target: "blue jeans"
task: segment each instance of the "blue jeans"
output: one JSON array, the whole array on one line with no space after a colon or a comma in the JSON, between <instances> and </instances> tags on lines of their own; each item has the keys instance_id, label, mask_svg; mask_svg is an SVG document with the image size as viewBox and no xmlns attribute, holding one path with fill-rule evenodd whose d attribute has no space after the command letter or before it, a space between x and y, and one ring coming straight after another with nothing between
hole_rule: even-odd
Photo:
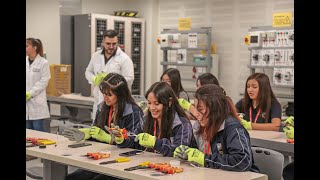
<instances>
[{"instance_id":1,"label":"blue jeans","mask_svg":"<svg viewBox=\"0 0 320 180\"><path fill-rule=\"evenodd\" d=\"M44 120L42 119L38 120L26 120L26 127L27 129L31 129L39 131L41 131L45 132L44 124Z\"/></svg>"}]
</instances>

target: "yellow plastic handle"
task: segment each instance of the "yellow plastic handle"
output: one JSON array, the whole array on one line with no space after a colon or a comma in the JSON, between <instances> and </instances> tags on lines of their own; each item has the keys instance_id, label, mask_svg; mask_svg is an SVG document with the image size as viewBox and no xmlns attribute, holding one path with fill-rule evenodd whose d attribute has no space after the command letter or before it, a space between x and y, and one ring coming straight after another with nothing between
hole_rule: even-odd
<instances>
[{"instance_id":1,"label":"yellow plastic handle","mask_svg":"<svg viewBox=\"0 0 320 180\"><path fill-rule=\"evenodd\" d=\"M122 158L118 158L115 160L119 163L124 162L128 162L132 159L128 157L120 157Z\"/></svg>"},{"instance_id":2,"label":"yellow plastic handle","mask_svg":"<svg viewBox=\"0 0 320 180\"><path fill-rule=\"evenodd\" d=\"M147 166L150 162L151 161L146 161L139 164L141 166Z\"/></svg>"},{"instance_id":3,"label":"yellow plastic handle","mask_svg":"<svg viewBox=\"0 0 320 180\"><path fill-rule=\"evenodd\" d=\"M38 144L47 145L56 144L56 142L51 140L38 140L37 142Z\"/></svg>"}]
</instances>

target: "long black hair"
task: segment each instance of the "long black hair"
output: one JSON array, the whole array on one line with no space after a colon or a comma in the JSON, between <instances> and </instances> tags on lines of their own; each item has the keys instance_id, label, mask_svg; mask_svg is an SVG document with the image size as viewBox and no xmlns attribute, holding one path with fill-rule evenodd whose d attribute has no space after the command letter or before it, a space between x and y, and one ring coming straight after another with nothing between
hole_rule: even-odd
<instances>
[{"instance_id":1,"label":"long black hair","mask_svg":"<svg viewBox=\"0 0 320 180\"><path fill-rule=\"evenodd\" d=\"M201 86L207 84L215 84L220 86L218 81L216 77L212 74L210 73L203 73L205 74L200 74L202 75L198 76L197 81L199 81Z\"/></svg>"},{"instance_id":2,"label":"long black hair","mask_svg":"<svg viewBox=\"0 0 320 180\"><path fill-rule=\"evenodd\" d=\"M171 82L171 86L173 90L176 95L176 97L180 98L179 97L180 92L185 91L183 87L181 82L181 78L179 70L174 68L168 68L170 69L165 70L161 76L160 80L162 80L163 76L166 74L167 74ZM189 102L189 99L188 100Z\"/></svg>"},{"instance_id":3,"label":"long black hair","mask_svg":"<svg viewBox=\"0 0 320 180\"><path fill-rule=\"evenodd\" d=\"M131 95L127 82L123 76L119 74L115 73L109 73L104 79L99 86L100 90L103 94L106 94L111 92L117 96L117 102L115 106L115 112L114 110L115 115L114 122L112 122L116 125L118 124L117 122L123 115L126 103L128 103L137 106L137 105ZM106 123L107 117L108 116L107 111L110 107L107 106L106 103L103 103L101 109L100 114L99 112L97 120L94 124L101 128L106 129L104 127Z\"/></svg>"},{"instance_id":4,"label":"long black hair","mask_svg":"<svg viewBox=\"0 0 320 180\"><path fill-rule=\"evenodd\" d=\"M204 134L204 130L207 136L207 140L211 140L215 135L218 131L220 127L223 122L229 115L236 119L238 119L236 112L234 110L235 108L233 103L229 100L224 91L220 86L212 84L202 85L199 89L196 90L195 97L198 101L198 102L202 102L204 103L206 107L206 111L204 115L208 113L208 123L204 126L206 127L200 127L200 129L195 133L200 134Z\"/></svg>"},{"instance_id":5,"label":"long black hair","mask_svg":"<svg viewBox=\"0 0 320 180\"><path fill-rule=\"evenodd\" d=\"M243 102L243 111L246 110L248 110L252 104L252 100L250 98L248 94L247 87L248 81L254 79L258 82L259 88L257 99L258 104L257 108L261 108L261 112L265 112L265 123L269 119L272 101L272 100L277 101L277 100L272 90L270 83L269 78L266 74L262 73L254 73L248 77L246 81L244 97Z\"/></svg>"},{"instance_id":6,"label":"long black hair","mask_svg":"<svg viewBox=\"0 0 320 180\"><path fill-rule=\"evenodd\" d=\"M188 118L186 114L179 104L175 94L171 87L168 83L164 82L155 82L149 89L145 94L145 98L148 99L148 95L152 92L155 96L158 102L159 103L163 105L161 121L160 134L160 138L170 138L172 134L172 125L175 117L175 113L177 113L179 117L180 116L185 117L187 120ZM144 131L148 133L153 135L154 133L154 123L157 123L151 115L150 108L146 117L146 121L144 127Z\"/></svg>"}]
</instances>

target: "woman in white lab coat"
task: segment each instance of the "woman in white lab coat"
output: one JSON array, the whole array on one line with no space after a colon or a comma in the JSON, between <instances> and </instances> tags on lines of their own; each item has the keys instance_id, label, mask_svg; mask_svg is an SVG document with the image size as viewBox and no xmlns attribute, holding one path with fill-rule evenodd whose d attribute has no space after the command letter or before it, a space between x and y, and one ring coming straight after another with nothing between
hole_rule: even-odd
<instances>
[{"instance_id":1,"label":"woman in white lab coat","mask_svg":"<svg viewBox=\"0 0 320 180\"><path fill-rule=\"evenodd\" d=\"M26 101L26 128L41 131L45 131L43 122L45 118L49 118L50 117L48 105L47 106L46 90L50 77L50 70L48 62L43 56L43 48L42 43L39 39L31 38L27 38L26 41Z\"/></svg>"},{"instance_id":2,"label":"woman in white lab coat","mask_svg":"<svg viewBox=\"0 0 320 180\"><path fill-rule=\"evenodd\" d=\"M96 111L97 111L97 107L100 103L104 101L103 95L99 89L99 84L108 73L116 73L122 75L126 79L130 92L134 79L134 67L131 58L118 47L118 35L117 31L113 30L106 30L103 35L102 50L98 50L93 54L89 63L86 69L85 74L86 78L90 84L94 85L93 91L94 101L92 116L92 119L95 119ZM99 76L104 72L106 74L102 77L98 78L95 78Z\"/></svg>"}]
</instances>

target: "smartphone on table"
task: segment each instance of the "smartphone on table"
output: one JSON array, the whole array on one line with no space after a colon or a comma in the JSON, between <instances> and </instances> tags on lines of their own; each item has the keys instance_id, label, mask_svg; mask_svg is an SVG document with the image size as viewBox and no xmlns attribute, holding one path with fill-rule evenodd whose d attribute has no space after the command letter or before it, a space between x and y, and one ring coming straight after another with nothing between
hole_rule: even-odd
<instances>
[{"instance_id":1,"label":"smartphone on table","mask_svg":"<svg viewBox=\"0 0 320 180\"><path fill-rule=\"evenodd\" d=\"M136 155L141 154L145 151L141 150L131 150L133 151L123 152L125 153L120 153L119 156L123 156L127 157Z\"/></svg>"},{"instance_id":2,"label":"smartphone on table","mask_svg":"<svg viewBox=\"0 0 320 180\"><path fill-rule=\"evenodd\" d=\"M68 147L73 148L77 148L87 146L93 145L90 143L83 142L83 143L74 144L68 145Z\"/></svg>"}]
</instances>

